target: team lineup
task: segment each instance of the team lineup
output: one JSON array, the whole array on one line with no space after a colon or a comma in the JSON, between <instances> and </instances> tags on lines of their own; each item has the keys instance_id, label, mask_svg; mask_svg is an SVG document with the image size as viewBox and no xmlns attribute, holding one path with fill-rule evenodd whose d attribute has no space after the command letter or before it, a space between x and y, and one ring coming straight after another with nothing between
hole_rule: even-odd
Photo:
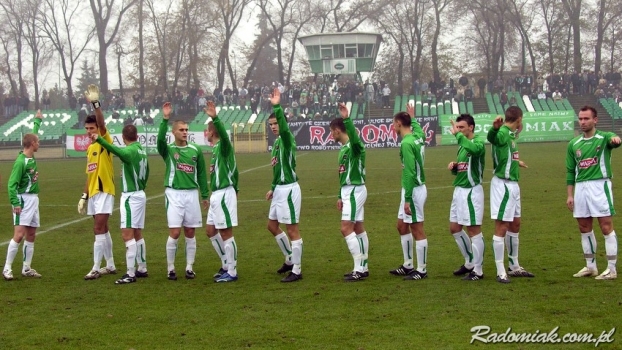
<instances>
[{"instance_id":1,"label":"team lineup","mask_svg":"<svg viewBox=\"0 0 622 350\"><path fill-rule=\"evenodd\" d=\"M167 143L166 138L172 107L168 101L162 108L163 118L158 128L157 149L165 164L165 206L169 235L166 245L167 279L178 280L175 263L179 240L183 229L186 263L184 275L187 280L197 278L193 268L197 247L195 229L203 226L202 210L207 210L206 233L221 263L219 270L213 276L215 283L237 282L238 248L232 231L238 224L237 194L239 174L233 146L213 103L208 102L204 112L212 119L207 126L206 135L213 148L208 167L200 146L188 141L188 123L181 121L172 122L173 143ZM108 221L114 207L115 187L112 155L118 156L122 164L120 207L121 234L126 248L127 272L114 283L127 284L148 277L146 244L143 235L147 199L144 191L149 177L148 154L139 143L136 126L126 125L122 130L123 148L113 145L99 102L99 88L91 84L85 94L95 112L86 118L85 129L92 141L87 150L86 181L78 206L78 213L93 216L93 265L83 279L94 280L104 275L117 273ZM598 119L595 108L585 106L579 111L578 118L581 133L569 142L566 157L567 206L577 220L586 265L573 277L594 277L598 280L616 280L617 240L612 221L614 211L611 179L611 150L620 146L621 141L617 134L596 130ZM492 243L498 283L510 283L510 277L535 277L519 264L518 255L521 220L520 169L528 166L520 159L517 142L522 128L523 111L517 107L508 107L504 117L497 117L486 137L492 146L493 175L490 185L490 211L494 226ZM482 228L485 195L482 185L486 153L484 141L474 133L476 120L470 115L464 113L451 122L451 132L456 138L458 146L457 157L446 166L455 177L449 216L449 229L465 261L453 274L468 282L484 279L482 268L485 246ZM280 91L275 89L270 99L274 111L268 118L268 127L277 137L271 150L272 184L265 197L270 203L267 226L284 257L284 263L276 272L287 275L280 282L295 282L303 279L302 268L303 242L299 227L302 198L296 170L296 142L280 105ZM405 111L393 115L393 129L402 138L399 155L402 166L401 195L397 218L397 227L403 254L403 264L388 272L408 280L427 279L428 240L424 228L424 208L427 197L425 177L425 134L415 118L414 107L407 103ZM366 151L344 104L338 106L340 117L330 122L332 139L341 144L338 160L340 190L337 197L337 208L342 212L340 230L353 261L353 269L342 277L348 282L362 281L369 277L369 240L364 225L364 207L367 196L365 163ZM24 135L22 142L23 147L14 164L8 184L8 191L13 213L14 234L9 243L3 274L5 281L14 279L12 265L23 240L22 277L40 278L41 274L31 268L36 231L39 226L38 170L34 154L39 148L38 132L43 116L39 110L34 119L33 133ZM593 227L595 217L604 236L607 267L600 275L596 263L596 240ZM505 266L506 249L508 260L507 270Z\"/></svg>"}]
</instances>

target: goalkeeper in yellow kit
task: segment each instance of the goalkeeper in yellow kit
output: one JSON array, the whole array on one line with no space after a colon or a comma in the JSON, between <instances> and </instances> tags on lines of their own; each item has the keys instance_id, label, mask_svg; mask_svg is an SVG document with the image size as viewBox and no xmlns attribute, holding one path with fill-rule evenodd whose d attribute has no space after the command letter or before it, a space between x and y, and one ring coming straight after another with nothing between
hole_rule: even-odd
<instances>
[{"instance_id":1,"label":"goalkeeper in yellow kit","mask_svg":"<svg viewBox=\"0 0 622 350\"><path fill-rule=\"evenodd\" d=\"M94 219L94 226L93 231L95 236L93 260L94 264L91 270L84 278L88 280L96 279L105 274L116 274L116 268L114 262L112 250L112 241L109 230L108 221L113 209L115 190L112 159L112 154L101 145L93 142L87 149L87 165L86 170L87 178L84 191L78 205L78 210L80 214L92 215ZM94 110L94 115L87 116L85 123L85 128L88 135L98 134L105 140L112 144L112 139L107 129L99 100L99 88L94 85L89 85L85 95L92 105ZM106 258L106 267L100 268L102 257Z\"/></svg>"}]
</instances>

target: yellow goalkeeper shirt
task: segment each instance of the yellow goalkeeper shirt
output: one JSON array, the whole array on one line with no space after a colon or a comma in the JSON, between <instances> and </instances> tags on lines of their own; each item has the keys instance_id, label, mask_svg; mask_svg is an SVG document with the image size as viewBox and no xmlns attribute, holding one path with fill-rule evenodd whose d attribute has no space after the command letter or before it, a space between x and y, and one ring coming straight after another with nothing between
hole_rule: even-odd
<instances>
[{"instance_id":1,"label":"yellow goalkeeper shirt","mask_svg":"<svg viewBox=\"0 0 622 350\"><path fill-rule=\"evenodd\" d=\"M112 159L112 154L100 144L96 143L92 143L87 150L87 165L86 170L88 182L88 195L91 197L100 192L108 193L114 196L115 194L114 173ZM113 143L112 139L108 131L103 135L100 136L108 142Z\"/></svg>"}]
</instances>

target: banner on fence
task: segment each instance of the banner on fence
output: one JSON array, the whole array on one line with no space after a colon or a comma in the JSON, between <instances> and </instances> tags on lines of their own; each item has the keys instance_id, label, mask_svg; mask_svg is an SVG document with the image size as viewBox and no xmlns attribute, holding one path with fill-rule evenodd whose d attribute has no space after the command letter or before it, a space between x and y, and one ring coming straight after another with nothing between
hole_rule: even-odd
<instances>
[{"instance_id":1,"label":"banner on fence","mask_svg":"<svg viewBox=\"0 0 622 350\"><path fill-rule=\"evenodd\" d=\"M294 134L297 146L297 150L337 150L341 148L341 145L333 139L330 130L330 121L322 121L310 120L312 121L292 122L288 123L290 130ZM399 147L401 140L392 127L393 118L379 118L367 120L361 119L352 120L360 137L366 148L382 148ZM438 116L431 117L420 117L416 118L422 127L426 135L426 144L430 146L436 146L436 131L438 127ZM276 137L268 128L268 151L272 151L272 146Z\"/></svg>"},{"instance_id":2,"label":"banner on fence","mask_svg":"<svg viewBox=\"0 0 622 350\"><path fill-rule=\"evenodd\" d=\"M526 112L523 116L523 128L519 135L518 142L525 142L570 141L575 135L574 128L575 112L571 110L569 111L558 111ZM474 132L486 141L487 134L497 116L496 114L475 114L474 117L476 126ZM459 115L440 115L440 125L442 130L441 139L441 145L457 144L455 137L450 133L451 125L449 120L457 118Z\"/></svg>"},{"instance_id":3,"label":"banner on fence","mask_svg":"<svg viewBox=\"0 0 622 350\"><path fill-rule=\"evenodd\" d=\"M91 144L91 140L83 129L67 129L66 143L67 157L85 157L87 148ZM148 154L157 154L157 142L158 126L137 126L138 134L138 140L141 144ZM211 151L212 148L207 141L207 138L204 132L205 125L195 125L189 124L188 141L199 145L203 151ZM117 126L107 127L113 141L113 144L119 147L125 147L122 137L122 130L123 126ZM171 132L171 127L169 124L169 129L167 133L167 143L173 142L174 138Z\"/></svg>"}]
</instances>

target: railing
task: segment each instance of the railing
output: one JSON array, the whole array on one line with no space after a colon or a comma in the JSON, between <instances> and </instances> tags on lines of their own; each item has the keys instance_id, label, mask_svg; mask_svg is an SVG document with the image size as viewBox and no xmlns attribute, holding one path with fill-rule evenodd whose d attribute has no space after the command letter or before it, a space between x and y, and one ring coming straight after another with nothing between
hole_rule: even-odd
<instances>
[{"instance_id":1,"label":"railing","mask_svg":"<svg viewBox=\"0 0 622 350\"><path fill-rule=\"evenodd\" d=\"M261 122L262 123L246 124L241 123L235 124L237 123L232 124L232 139L236 154L237 153L258 153L267 152L267 140L265 123Z\"/></svg>"}]
</instances>

